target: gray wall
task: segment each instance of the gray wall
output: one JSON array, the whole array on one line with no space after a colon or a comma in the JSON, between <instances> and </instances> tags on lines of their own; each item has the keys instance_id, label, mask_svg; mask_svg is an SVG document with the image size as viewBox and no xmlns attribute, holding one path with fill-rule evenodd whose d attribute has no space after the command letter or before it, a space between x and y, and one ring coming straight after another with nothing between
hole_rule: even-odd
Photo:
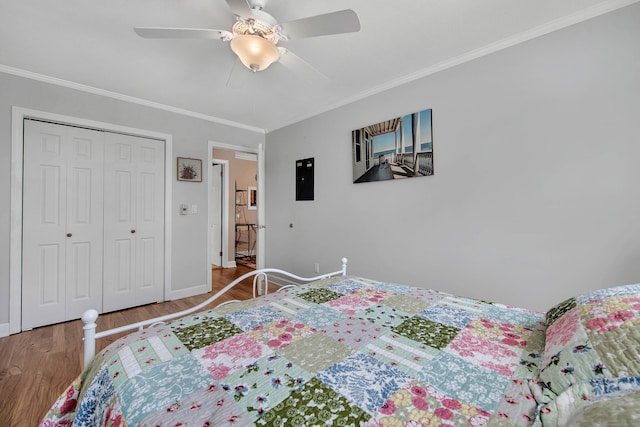
<instances>
[{"instance_id":1,"label":"gray wall","mask_svg":"<svg viewBox=\"0 0 640 427\"><path fill-rule=\"evenodd\" d=\"M262 134L169 112L12 75L0 73L0 200L5 200L4 206L0 211L0 298L0 325L8 322L9 296L10 203L11 139L11 107L15 106L113 124L164 133L171 134L173 139L173 157L181 156L205 159L209 159L208 140L241 146L254 147L265 141ZM207 218L208 205L206 175L204 182L199 184L173 181L172 220L172 290L179 290L206 284L208 235ZM180 203L198 204L198 214L179 215ZM203 167L203 172L207 174L208 168Z\"/></svg>"},{"instance_id":2,"label":"gray wall","mask_svg":"<svg viewBox=\"0 0 640 427\"><path fill-rule=\"evenodd\" d=\"M321 271L337 270L342 255L350 259L350 272L367 277L410 284L542 310L574 294L601 287L640 281L640 168L638 164L640 157L640 3L467 63L271 133L267 134L267 265L312 275L314 262L320 262ZM426 108L433 108L435 176L401 181L353 184L350 130ZM315 157L315 201L295 202L295 159Z\"/></svg>"}]
</instances>

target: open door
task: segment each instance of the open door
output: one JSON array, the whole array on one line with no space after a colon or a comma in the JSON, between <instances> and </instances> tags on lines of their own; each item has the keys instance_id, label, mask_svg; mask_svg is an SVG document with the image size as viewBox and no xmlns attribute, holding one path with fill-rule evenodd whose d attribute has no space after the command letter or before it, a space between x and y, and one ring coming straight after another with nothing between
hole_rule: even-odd
<instances>
[{"instance_id":1,"label":"open door","mask_svg":"<svg viewBox=\"0 0 640 427\"><path fill-rule=\"evenodd\" d=\"M210 205L209 213L210 217L210 230L211 248L210 252L212 268L220 268L223 266L222 259L223 254L222 237L222 221L223 181L224 165L214 160L211 165L211 170L210 195L209 199Z\"/></svg>"}]
</instances>

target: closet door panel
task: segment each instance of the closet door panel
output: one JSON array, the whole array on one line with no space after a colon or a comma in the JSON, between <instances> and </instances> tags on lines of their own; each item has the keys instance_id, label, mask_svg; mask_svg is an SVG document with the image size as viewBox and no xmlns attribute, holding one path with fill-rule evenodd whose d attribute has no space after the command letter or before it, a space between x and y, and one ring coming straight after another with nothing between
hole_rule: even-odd
<instances>
[{"instance_id":1,"label":"closet door panel","mask_svg":"<svg viewBox=\"0 0 640 427\"><path fill-rule=\"evenodd\" d=\"M77 318L88 308L101 308L102 290L102 154L103 136L101 132L29 120L24 121L23 212L22 330Z\"/></svg>"},{"instance_id":2,"label":"closet door panel","mask_svg":"<svg viewBox=\"0 0 640 427\"><path fill-rule=\"evenodd\" d=\"M104 132L66 126L70 134L69 151L67 158L67 191L66 226L67 231L66 266L66 320L79 319L86 310L93 308L101 311L102 306L103 216L103 156Z\"/></svg>"},{"instance_id":3,"label":"closet door panel","mask_svg":"<svg viewBox=\"0 0 640 427\"><path fill-rule=\"evenodd\" d=\"M106 139L105 152L105 204L109 207L105 213L105 273L104 306L105 312L164 300L164 267L162 262L164 258L164 142L125 135L109 134Z\"/></svg>"},{"instance_id":4,"label":"closet door panel","mask_svg":"<svg viewBox=\"0 0 640 427\"><path fill-rule=\"evenodd\" d=\"M37 301L37 307L41 308L55 308L60 306L64 306L64 289L61 285L61 274L64 278L62 262L64 259L62 248L57 244L41 244L39 247L39 257L36 262L39 266L39 277L35 286L35 296L34 300ZM63 313L59 313L59 317L63 320Z\"/></svg>"},{"instance_id":5,"label":"closet door panel","mask_svg":"<svg viewBox=\"0 0 640 427\"><path fill-rule=\"evenodd\" d=\"M135 227L136 206L135 193L136 180L134 151L135 147L125 142L114 142L108 135L105 147L105 209L104 224L105 242L103 306L105 312L127 308L135 305L135 234L131 232Z\"/></svg>"},{"instance_id":6,"label":"closet door panel","mask_svg":"<svg viewBox=\"0 0 640 427\"><path fill-rule=\"evenodd\" d=\"M164 268L163 264L164 256L164 142L136 137L139 150L137 200L137 219L136 236L138 240L137 255L138 278L137 301L141 304L145 304L164 300Z\"/></svg>"},{"instance_id":7,"label":"closet door panel","mask_svg":"<svg viewBox=\"0 0 640 427\"><path fill-rule=\"evenodd\" d=\"M113 240L115 252L115 258L113 261L113 268L112 272L115 278L115 287L114 291L116 295L130 297L134 295L134 290L133 286L134 280L134 256L135 251L132 247L136 244L130 238ZM127 304L126 299L120 304ZM116 306L115 309L120 306Z\"/></svg>"},{"instance_id":8,"label":"closet door panel","mask_svg":"<svg viewBox=\"0 0 640 427\"><path fill-rule=\"evenodd\" d=\"M90 286L91 282L92 271L91 264L92 252L91 244L87 242L77 242L67 246L67 252L66 256L69 261L69 267L67 270L66 291L67 299L72 302L77 303L90 298L92 291Z\"/></svg>"},{"instance_id":9,"label":"closet door panel","mask_svg":"<svg viewBox=\"0 0 640 427\"><path fill-rule=\"evenodd\" d=\"M27 121L24 128L24 142L23 227L22 316L22 329L26 330L39 326L64 321L66 306L64 297L65 293L65 263L66 227L64 210L66 206L66 168L62 145L66 136L57 129L52 129L44 123Z\"/></svg>"}]
</instances>

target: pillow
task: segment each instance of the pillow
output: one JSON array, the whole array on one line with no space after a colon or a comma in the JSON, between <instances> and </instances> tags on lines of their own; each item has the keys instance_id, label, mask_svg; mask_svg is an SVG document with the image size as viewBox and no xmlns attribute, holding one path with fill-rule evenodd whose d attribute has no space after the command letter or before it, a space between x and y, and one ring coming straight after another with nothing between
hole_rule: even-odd
<instances>
[{"instance_id":1,"label":"pillow","mask_svg":"<svg viewBox=\"0 0 640 427\"><path fill-rule=\"evenodd\" d=\"M623 387L620 391L593 397L588 400L567 391L556 399L541 407L539 420L542 425L547 426L569 427L578 426L582 427L615 425L620 426L635 426L640 425L640 391L626 391Z\"/></svg>"},{"instance_id":2,"label":"pillow","mask_svg":"<svg viewBox=\"0 0 640 427\"><path fill-rule=\"evenodd\" d=\"M550 309L547 314L547 326L544 352L537 380L541 386L542 406L556 400L560 403L566 398L574 402L588 402L595 399L601 399L607 394L620 392L620 384L624 384L626 391L640 391L640 284L597 290L566 300ZM556 405L547 405L547 410L552 410Z\"/></svg>"}]
</instances>

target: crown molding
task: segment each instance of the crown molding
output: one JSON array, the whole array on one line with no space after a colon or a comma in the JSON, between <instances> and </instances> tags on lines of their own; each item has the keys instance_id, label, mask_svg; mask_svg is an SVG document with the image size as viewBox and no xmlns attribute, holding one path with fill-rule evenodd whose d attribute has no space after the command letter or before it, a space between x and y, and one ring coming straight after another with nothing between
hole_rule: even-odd
<instances>
[{"instance_id":1,"label":"crown molding","mask_svg":"<svg viewBox=\"0 0 640 427\"><path fill-rule=\"evenodd\" d=\"M0 72L55 85L69 88L93 94L107 97L148 107L178 114L211 122L236 128L262 134L266 133L265 129L260 128L232 121L163 104L147 100L78 83L62 79L4 65L0 64Z\"/></svg>"},{"instance_id":2,"label":"crown molding","mask_svg":"<svg viewBox=\"0 0 640 427\"><path fill-rule=\"evenodd\" d=\"M640 0L611 0L549 22L501 40L438 63L431 66L389 81L336 103L330 105L303 116L298 116L275 128L266 130L267 133L274 131L358 101L445 70L479 58L508 48L562 29L636 3Z\"/></svg>"}]
</instances>

